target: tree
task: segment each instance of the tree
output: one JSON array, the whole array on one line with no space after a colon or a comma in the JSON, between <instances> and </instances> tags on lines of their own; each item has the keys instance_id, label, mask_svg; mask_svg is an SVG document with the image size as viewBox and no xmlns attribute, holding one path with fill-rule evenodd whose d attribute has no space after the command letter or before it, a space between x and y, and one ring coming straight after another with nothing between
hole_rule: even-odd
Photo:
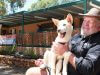
<instances>
[{"instance_id":1,"label":"tree","mask_svg":"<svg viewBox=\"0 0 100 75\"><path fill-rule=\"evenodd\" d=\"M6 5L4 1L5 0L0 0L0 16L2 16L6 14Z\"/></svg>"},{"instance_id":2,"label":"tree","mask_svg":"<svg viewBox=\"0 0 100 75\"><path fill-rule=\"evenodd\" d=\"M32 4L30 10L29 8L30 11L35 10L37 10L50 7L56 5L57 5L57 0L38 0L37 2Z\"/></svg>"},{"instance_id":3,"label":"tree","mask_svg":"<svg viewBox=\"0 0 100 75\"><path fill-rule=\"evenodd\" d=\"M24 5L26 1L27 0L5 0L10 3L11 10L14 14L15 12L18 8L22 8Z\"/></svg>"},{"instance_id":4,"label":"tree","mask_svg":"<svg viewBox=\"0 0 100 75\"><path fill-rule=\"evenodd\" d=\"M32 4L31 8L28 10L32 11L46 8L58 5L63 4L69 2L74 1L76 0L38 0L37 2Z\"/></svg>"}]
</instances>

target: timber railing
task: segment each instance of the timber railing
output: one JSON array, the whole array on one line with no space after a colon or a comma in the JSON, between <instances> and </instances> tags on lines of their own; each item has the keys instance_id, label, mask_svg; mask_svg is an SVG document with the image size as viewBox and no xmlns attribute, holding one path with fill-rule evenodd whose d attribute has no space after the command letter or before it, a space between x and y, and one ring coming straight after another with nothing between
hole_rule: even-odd
<instances>
[{"instance_id":1,"label":"timber railing","mask_svg":"<svg viewBox=\"0 0 100 75\"><path fill-rule=\"evenodd\" d=\"M57 32L55 31L51 31L47 32L37 32L31 33L17 34L16 37L16 44L19 46L27 46L40 47L50 47L52 43L55 39L56 35L57 37Z\"/></svg>"}]
</instances>

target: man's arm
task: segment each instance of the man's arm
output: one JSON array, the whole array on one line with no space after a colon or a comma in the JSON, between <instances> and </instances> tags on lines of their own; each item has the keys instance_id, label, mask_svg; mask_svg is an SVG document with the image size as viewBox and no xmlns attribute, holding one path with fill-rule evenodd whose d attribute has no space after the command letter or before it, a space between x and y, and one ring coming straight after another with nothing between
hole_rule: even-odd
<instances>
[{"instance_id":1,"label":"man's arm","mask_svg":"<svg viewBox=\"0 0 100 75\"><path fill-rule=\"evenodd\" d=\"M85 75L90 75L94 73L95 68L96 66L96 70L99 66L100 62L100 45L96 46L95 47L90 49L87 54L86 57L82 58L84 57L80 57L78 58L72 53L69 58L69 62L80 74Z\"/></svg>"},{"instance_id":2,"label":"man's arm","mask_svg":"<svg viewBox=\"0 0 100 75\"><path fill-rule=\"evenodd\" d=\"M76 69L75 58L76 58L74 54L72 52L71 55L69 57L69 61L72 66Z\"/></svg>"}]
</instances>

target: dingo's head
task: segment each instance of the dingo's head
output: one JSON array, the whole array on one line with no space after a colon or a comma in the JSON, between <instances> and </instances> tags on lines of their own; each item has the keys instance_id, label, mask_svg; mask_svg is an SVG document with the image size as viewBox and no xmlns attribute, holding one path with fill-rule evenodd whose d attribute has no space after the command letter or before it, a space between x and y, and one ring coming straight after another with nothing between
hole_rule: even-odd
<instances>
[{"instance_id":1,"label":"dingo's head","mask_svg":"<svg viewBox=\"0 0 100 75\"><path fill-rule=\"evenodd\" d=\"M71 34L73 29L72 22L73 24L73 18L71 14L68 14L66 18L64 20L60 20L52 18L52 20L57 27L57 32L59 37L63 39L67 37L65 36L68 35L67 38L69 35L69 38Z\"/></svg>"}]
</instances>

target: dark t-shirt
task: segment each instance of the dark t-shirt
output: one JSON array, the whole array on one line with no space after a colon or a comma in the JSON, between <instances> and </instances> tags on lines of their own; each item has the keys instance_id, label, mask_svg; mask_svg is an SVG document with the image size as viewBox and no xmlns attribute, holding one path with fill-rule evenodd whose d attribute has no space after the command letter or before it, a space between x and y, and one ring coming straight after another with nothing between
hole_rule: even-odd
<instances>
[{"instance_id":1,"label":"dark t-shirt","mask_svg":"<svg viewBox=\"0 0 100 75\"><path fill-rule=\"evenodd\" d=\"M76 71L69 63L68 66L68 75L100 75L100 32L99 32L97 33L96 33L84 38L80 35L79 34L74 36L69 43L70 43L71 47L71 50L74 55L75 53L76 58L75 61L76 67Z\"/></svg>"}]
</instances>

